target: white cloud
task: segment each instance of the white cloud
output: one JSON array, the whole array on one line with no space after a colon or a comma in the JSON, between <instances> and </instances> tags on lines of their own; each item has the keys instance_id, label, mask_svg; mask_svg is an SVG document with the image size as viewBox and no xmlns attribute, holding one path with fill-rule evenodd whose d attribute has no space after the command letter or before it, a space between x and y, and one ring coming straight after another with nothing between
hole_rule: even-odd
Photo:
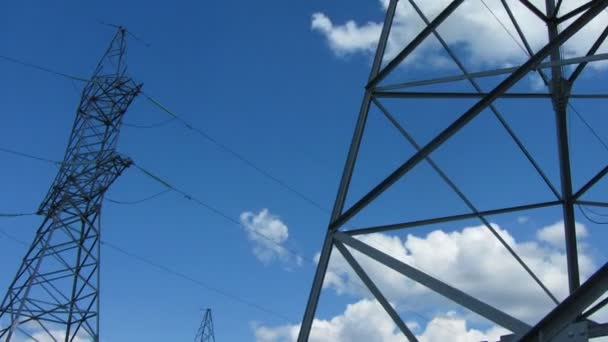
<instances>
[{"instance_id":1,"label":"white cloud","mask_svg":"<svg viewBox=\"0 0 608 342\"><path fill-rule=\"evenodd\" d=\"M263 264L268 264L276 260L291 264L301 265L302 261L301 257L292 255L285 245L289 235L287 226L276 216L272 214L266 209L262 209L259 213L247 212L243 212L240 216L240 221L246 232L249 240L253 242L253 253Z\"/></svg>"},{"instance_id":2,"label":"white cloud","mask_svg":"<svg viewBox=\"0 0 608 342\"><path fill-rule=\"evenodd\" d=\"M372 22L362 25L358 25L353 21L349 21L343 25L338 26L334 26L331 20L322 13L315 13L312 17L311 29L320 32L325 35L331 48L339 56L360 52L373 52L374 46L380 34L382 24Z\"/></svg>"},{"instance_id":3,"label":"white cloud","mask_svg":"<svg viewBox=\"0 0 608 342\"><path fill-rule=\"evenodd\" d=\"M405 239L384 234L362 235L359 239L406 263L430 274L511 314L532 324L554 307L538 287L484 226L474 226L451 232L436 230L422 237L409 234ZM421 342L452 341L495 341L510 332L500 327L483 323L477 316L465 312L457 314L451 310L458 307L431 295L430 291L351 249L355 257L403 318L407 320L412 312L427 321L422 331L420 320L407 322ZM403 341L403 336L383 309L371 296L338 252L334 250L323 287L333 289L338 294L354 296L358 301L347 306L344 312L329 319L315 319L311 333L310 342L341 341ZM564 227L562 222L556 223L539 229L536 241L518 241L504 229L494 224L497 231L517 252L554 294L561 300L567 295L566 261L563 250L539 237ZM288 342L296 340L299 329L298 324L273 327L257 326L254 330L257 342ZM581 273L584 277L589 276L595 268L593 261L583 247L579 254ZM608 319L608 309L592 318L602 322ZM588 236L584 226L578 223L580 238Z\"/></svg>"},{"instance_id":4,"label":"white cloud","mask_svg":"<svg viewBox=\"0 0 608 342\"><path fill-rule=\"evenodd\" d=\"M521 62L525 56L524 52L492 15L481 1L465 1L437 30L451 46L458 45L466 55L466 59L474 63L484 65L502 66ZM382 22L368 22L360 25L354 20L349 20L343 24L334 24L325 13L315 13L312 17L312 29L322 34L327 40L332 51L337 55L360 53L370 53L374 51L381 31ZM399 1L390 38L388 43L387 56L393 56L423 28L424 23L407 1ZM547 42L547 31L539 19L521 4L510 1L511 8L533 49L537 50ZM563 47L565 56L583 56L605 27L607 13L602 13ZM411 58L410 61L423 61L439 67L445 58L438 54L441 48L435 38L429 38ZM487 5L507 28L512 36L519 40L517 33L500 1L486 1ZM449 4L450 0L436 0L434 1L417 1L418 5L430 21ZM584 3L584 0L574 0L565 3L560 13L564 13ZM534 0L533 2L544 11L544 0ZM389 0L379 0L384 11L388 6ZM599 51L605 53L608 49L608 42ZM591 63L596 67L607 63Z\"/></svg>"},{"instance_id":5,"label":"white cloud","mask_svg":"<svg viewBox=\"0 0 608 342\"><path fill-rule=\"evenodd\" d=\"M565 240L564 223L565 222L561 221L556 223L549 226L543 228L537 232L537 239L545 242L556 248L565 249ZM584 238L588 236L587 229L585 225L580 223L575 223L575 230L577 238Z\"/></svg>"},{"instance_id":6,"label":"white cloud","mask_svg":"<svg viewBox=\"0 0 608 342\"><path fill-rule=\"evenodd\" d=\"M40 342L52 342L61 341L65 340L66 334L64 330L56 329L51 328L48 333L41 329L39 325L35 324L26 324L21 326L21 328L26 330L30 334L33 339L18 331L12 336L12 341L19 342L31 342L35 341ZM77 342L83 342L91 340L87 338L86 333L79 333L70 341ZM1 324L0 328L2 328ZM48 328L48 324L46 327Z\"/></svg>"},{"instance_id":7,"label":"white cloud","mask_svg":"<svg viewBox=\"0 0 608 342\"><path fill-rule=\"evenodd\" d=\"M328 320L321 320L315 319L309 341L314 342L402 342L404 337L378 303L372 300L363 299L355 303L348 305L345 312ZM492 327L485 331L468 328L465 320L453 313L448 313L434 318L427 324L423 332L416 337L422 342L440 342L449 341L462 342L487 340L496 341L503 335L508 334L507 330L496 327ZM283 325L285 326L271 327L259 326L254 329L256 342L289 342L296 341L300 325Z\"/></svg>"},{"instance_id":8,"label":"white cloud","mask_svg":"<svg viewBox=\"0 0 608 342\"><path fill-rule=\"evenodd\" d=\"M485 331L467 328L467 323L465 319L459 317L450 311L447 315L438 316L432 319L427 325L425 330L418 338L420 342L430 342L449 341L460 342L499 341L501 336L510 334L508 330L495 326L491 327Z\"/></svg>"},{"instance_id":9,"label":"white cloud","mask_svg":"<svg viewBox=\"0 0 608 342\"><path fill-rule=\"evenodd\" d=\"M525 216L520 216L518 217L517 218L517 223L522 224L524 224L528 222L529 221L529 217Z\"/></svg>"},{"instance_id":10,"label":"white cloud","mask_svg":"<svg viewBox=\"0 0 608 342\"><path fill-rule=\"evenodd\" d=\"M32 335L34 338L34 340L29 340L27 341L50 342L61 341L65 340L66 335L64 331L51 331L52 337L45 332L41 331ZM70 341L77 342L83 342L91 340L82 336L76 336L75 338Z\"/></svg>"},{"instance_id":11,"label":"white cloud","mask_svg":"<svg viewBox=\"0 0 608 342\"><path fill-rule=\"evenodd\" d=\"M359 237L362 241L410 265L428 273L517 317L530 323L534 322L545 314L554 305L540 288L498 241L484 226L476 226L448 233L440 230L433 231L424 237L409 235L403 240L399 237L382 234L375 234ZM426 311L441 307L447 310L453 306L435 295L431 296L429 290L371 259L353 251L358 261L389 299L398 306L409 305L413 311ZM564 251L551 245L542 244L537 241L517 241L506 231L495 225L500 235L507 241L550 290L554 294L559 298L565 298L567 294L566 260ZM339 253L335 252L332 256L325 281L324 287L333 289L339 294L369 297L369 293ZM579 252L580 267L583 277L589 276L595 267L590 257L583 248ZM415 300L422 295L426 296L424 301Z\"/></svg>"}]
</instances>

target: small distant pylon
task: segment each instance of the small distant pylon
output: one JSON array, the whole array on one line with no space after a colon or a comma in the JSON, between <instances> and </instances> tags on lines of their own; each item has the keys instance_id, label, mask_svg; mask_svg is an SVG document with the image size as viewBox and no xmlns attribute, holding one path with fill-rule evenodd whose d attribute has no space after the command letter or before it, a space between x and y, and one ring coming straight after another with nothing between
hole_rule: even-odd
<instances>
[{"instance_id":1,"label":"small distant pylon","mask_svg":"<svg viewBox=\"0 0 608 342\"><path fill-rule=\"evenodd\" d=\"M211 309L206 309L198 331L194 341L197 342L215 342L214 330L212 316Z\"/></svg>"}]
</instances>

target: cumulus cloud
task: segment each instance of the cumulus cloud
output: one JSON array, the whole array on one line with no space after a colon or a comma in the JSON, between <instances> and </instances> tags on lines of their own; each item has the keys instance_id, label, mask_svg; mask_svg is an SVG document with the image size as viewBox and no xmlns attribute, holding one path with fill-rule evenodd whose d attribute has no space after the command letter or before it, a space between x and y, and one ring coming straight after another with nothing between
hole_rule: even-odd
<instances>
[{"instance_id":1,"label":"cumulus cloud","mask_svg":"<svg viewBox=\"0 0 608 342\"><path fill-rule=\"evenodd\" d=\"M487 5L509 32L497 21L481 1L466 1L454 12L452 16L439 27L438 31L450 45L457 46L464 53L463 58L477 64L489 66L500 66L520 63L525 57L517 33L500 1L486 1ZM338 55L361 53L370 53L374 51L380 34L382 22L369 22L362 24L350 19L345 24L335 24L325 13L315 13L312 17L312 29L324 36L333 52ZM387 57L393 56L421 31L425 25L408 1L399 1L387 50ZM548 41L546 28L539 19L521 4L510 1L511 8L533 49L537 50ZM564 45L564 55L568 57L584 55L603 29L608 15L602 13L570 41ZM445 58L440 56L441 47L434 38L430 38L410 57L410 61L423 61L437 66L446 65ZM418 1L417 3L430 21L451 2L447 0L436 0L434 1ZM566 13L587 1L581 0L565 1L560 13ZM534 0L533 3L544 10L544 0ZM379 0L382 9L386 10L389 0ZM608 49L608 42L599 51L605 53ZM593 66L606 65L606 63L592 63ZM519 44L514 41L509 35L515 37Z\"/></svg>"},{"instance_id":2,"label":"cumulus cloud","mask_svg":"<svg viewBox=\"0 0 608 342\"><path fill-rule=\"evenodd\" d=\"M328 320L314 320L309 341L314 342L356 342L360 341L371 342L400 342L404 340L403 335L377 302L369 299L363 299L355 303L348 305L343 313ZM424 330L416 337L422 342L442 342L447 341L464 342L473 341L477 342L482 340L497 341L501 336L510 333L506 330L498 327L492 327L485 331L468 328L466 320L451 312L436 317L429 321ZM289 342L296 341L300 325L285 325L276 327L270 327L260 326L255 328L254 333L257 342ZM417 329L415 324L410 324L415 334Z\"/></svg>"},{"instance_id":3,"label":"cumulus cloud","mask_svg":"<svg viewBox=\"0 0 608 342\"><path fill-rule=\"evenodd\" d=\"M428 273L512 315L533 324L555 306L506 250L484 226L472 226L450 232L435 230L423 236L408 234L405 238L383 234L361 235L358 239L410 265ZM351 249L354 256L405 320L412 311L427 322L423 327L419 321L407 323L421 342L499 340L500 336L510 334L506 329L480 321L479 317L462 310L400 274ZM315 319L310 340L315 342L336 341L402 341L403 337L388 315L366 289L338 251L333 252L323 287L334 290L338 294L356 298L355 302L347 306L344 312L328 319ZM563 232L563 222L557 222L537 230L536 238L530 241L518 241L506 230L495 224L494 228L534 271L547 287L561 300L568 294L565 253L562 247L556 246L557 232ZM256 326L254 331L257 342L287 342L296 340L299 329L298 323L276 327ZM583 277L589 276L597 266L583 247L579 252L580 269ZM602 322L608 319L608 310L603 310L592 318ZM577 223L579 238L583 239L588 236L584 225Z\"/></svg>"},{"instance_id":4,"label":"cumulus cloud","mask_svg":"<svg viewBox=\"0 0 608 342\"><path fill-rule=\"evenodd\" d=\"M34 337L34 341L43 342L50 342L61 341L66 339L66 336L65 331L51 331L52 337L48 334L45 332L41 331L31 335ZM82 337L78 336L77 336L70 341L77 342L82 342L89 341L89 339L83 336Z\"/></svg>"},{"instance_id":5,"label":"cumulus cloud","mask_svg":"<svg viewBox=\"0 0 608 342\"><path fill-rule=\"evenodd\" d=\"M532 323L544 315L553 305L549 298L489 231L485 226L464 227L461 231L447 232L436 230L422 237L409 234L405 239L384 234L374 234L359 237L362 241L410 265L430 274L523 320ZM551 244L541 243L541 241L518 241L500 226L494 226L498 232L514 249L557 298L565 298L568 294L565 252ZM430 296L430 290L404 277L400 274L353 250L358 261L389 299L398 305L416 305L411 309L423 312L441 307L448 309L452 305L436 296ZM323 287L334 289L337 293L369 298L369 294L358 278L338 252L332 255L325 282ZM591 274L595 268L592 258L582 249L579 255L581 274L585 277ZM539 231L552 231L554 225L543 228ZM424 301L415 301L422 295L426 296Z\"/></svg>"},{"instance_id":6,"label":"cumulus cloud","mask_svg":"<svg viewBox=\"0 0 608 342\"><path fill-rule=\"evenodd\" d=\"M39 325L31 324L26 324L21 326L21 329L24 329L31 337L27 336L18 330L13 336L12 341L19 342L30 342L34 341L41 342L49 342L64 341L66 337L66 334L64 330L56 329L52 329L47 332L41 329ZM77 342L84 342L91 340L86 335L86 333L79 333L70 341ZM2 327L0 324L0 331Z\"/></svg>"},{"instance_id":7,"label":"cumulus cloud","mask_svg":"<svg viewBox=\"0 0 608 342\"><path fill-rule=\"evenodd\" d=\"M366 24L360 25L351 20L342 25L335 26L329 18L324 13L315 13L312 17L311 28L323 34L326 38L331 48L336 54L341 56L354 53L361 52L372 53L382 28L382 24L378 23L370 22Z\"/></svg>"},{"instance_id":8,"label":"cumulus cloud","mask_svg":"<svg viewBox=\"0 0 608 342\"><path fill-rule=\"evenodd\" d=\"M538 231L536 236L538 240L543 241L553 246L553 247L562 249L565 248L565 243L564 222L560 221L552 225L545 227ZM588 234L586 226L580 223L575 223L575 230L577 238L585 238Z\"/></svg>"},{"instance_id":9,"label":"cumulus cloud","mask_svg":"<svg viewBox=\"0 0 608 342\"><path fill-rule=\"evenodd\" d=\"M293 256L285 246L289 235L287 225L276 216L272 214L266 209L262 209L259 213L249 212L243 212L240 216L240 221L246 232L249 239L253 244L253 253L259 260L265 264L269 264L276 260L289 264L301 265L302 259L298 256Z\"/></svg>"},{"instance_id":10,"label":"cumulus cloud","mask_svg":"<svg viewBox=\"0 0 608 342\"><path fill-rule=\"evenodd\" d=\"M484 331L468 328L466 320L457 316L457 315L450 311L448 314L435 317L428 323L425 330L418 338L420 342L428 342L451 341L457 342L499 341L501 336L510 334L510 332L500 327L493 326Z\"/></svg>"}]
</instances>

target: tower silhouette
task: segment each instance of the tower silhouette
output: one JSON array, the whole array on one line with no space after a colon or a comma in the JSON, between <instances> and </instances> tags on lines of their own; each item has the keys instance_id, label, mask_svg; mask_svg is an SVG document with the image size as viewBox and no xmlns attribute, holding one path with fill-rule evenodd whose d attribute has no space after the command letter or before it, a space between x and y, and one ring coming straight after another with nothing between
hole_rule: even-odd
<instances>
[{"instance_id":1,"label":"tower silhouette","mask_svg":"<svg viewBox=\"0 0 608 342\"><path fill-rule=\"evenodd\" d=\"M131 164L130 160L118 154L116 148L123 117L128 107L140 91L141 86L127 76L125 29L121 27L114 36L109 46L83 90L65 155L54 182L39 208L38 213L44 218L0 306L0 340L5 341L30 339L34 340L73 341L80 340L99 341L99 299L100 225L101 207L105 192L121 173Z\"/></svg>"},{"instance_id":2,"label":"tower silhouette","mask_svg":"<svg viewBox=\"0 0 608 342\"><path fill-rule=\"evenodd\" d=\"M211 309L206 309L198 331L194 340L196 342L215 342L214 328L213 323Z\"/></svg>"},{"instance_id":3,"label":"tower silhouette","mask_svg":"<svg viewBox=\"0 0 608 342\"><path fill-rule=\"evenodd\" d=\"M598 50L608 35L608 27L591 44L585 56L564 58L559 49L608 7L608 0L587 1L578 7L565 11L561 1L546 0L544 12L529 1L500 1L528 56L522 63L514 67L472 72L459 54L457 44L451 44L439 33L441 26L463 7L464 0L452 0L434 17L428 18L415 0L402 0L399 4L406 4L412 13L425 24L418 32L403 46L389 59L385 53L398 4L398 0L390 0L360 110L308 300L298 338L299 342L308 341L332 251L336 249L403 334L405 340L416 341L416 337L390 303L385 294L350 251L355 251L364 258L369 258L492 322L513 332L508 339L528 341L550 341L577 335L578 341L592 337L608 335L608 325L591 321L587 318L608 303L605 299L590 308L608 289L608 265L601 267L582 284L580 280L574 209L576 205L607 207L606 201L584 201L584 195L608 173L608 167L603 168L580 187L573 189L569 144L568 114L570 110L570 98L606 98L606 94L581 94L572 92L573 86L589 62L606 59ZM357 236L458 221L476 218L498 241L537 285L557 305L533 326L390 255L384 249L371 246ZM480 210L431 155L458 134L462 134L483 111L495 118L537 174L553 197L545 201L513 206L504 205L488 210ZM550 207L560 208L563 217L569 296L559 301L489 221L489 216ZM351 228L345 226L422 163L426 164L461 201L469 211L460 214L425 218ZM367 192L347 206L347 198L371 107L377 111L413 149L413 153ZM560 187L555 187L528 149L497 108L495 102L503 99L532 101L539 98L551 102L557 139L553 142L558 156ZM423 144L416 141L397 117L382 103L388 99L394 102L416 99L438 100L453 99L471 99L475 102L442 127ZM401 79L412 64L407 64L431 40L460 72L456 75L443 74L435 77L410 80ZM547 40L539 49L533 50L528 42L526 29L511 9L517 4L537 18L545 29ZM520 91L521 87L515 87L523 78L532 73L542 80L547 88L546 92ZM472 92L448 87L454 82L463 82ZM568 76L566 70L568 65L573 67ZM395 209L404 203L393 203ZM407 205L417 206L416 200ZM496 153L493 158L502 158Z\"/></svg>"}]
</instances>

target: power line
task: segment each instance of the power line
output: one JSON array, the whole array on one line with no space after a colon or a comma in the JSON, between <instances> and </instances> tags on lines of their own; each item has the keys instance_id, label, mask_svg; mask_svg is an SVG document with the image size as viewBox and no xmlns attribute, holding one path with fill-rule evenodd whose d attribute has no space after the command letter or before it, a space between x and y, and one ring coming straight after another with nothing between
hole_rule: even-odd
<instances>
[{"instance_id":1,"label":"power line","mask_svg":"<svg viewBox=\"0 0 608 342\"><path fill-rule=\"evenodd\" d=\"M8 239L12 241L25 246L29 246L28 243L20 239L19 239L8 233L2 228L0 228L0 235L2 235Z\"/></svg>"},{"instance_id":2,"label":"power line","mask_svg":"<svg viewBox=\"0 0 608 342\"><path fill-rule=\"evenodd\" d=\"M134 162L132 165L135 167L148 177L164 186L166 189L157 193L139 200L131 201L119 201L108 198L104 199L110 202L117 204L123 204L128 205L141 203L163 195L169 192L175 192L181 195L186 199L199 205L232 223L240 227L242 225L240 221L232 217L228 214L213 206L201 200L187 192L171 185L169 181L163 179ZM317 264L313 259L303 255L294 249L289 248L277 241L255 230L248 230L258 236L284 250L296 257L315 265ZM20 156L40 161L47 161L56 164L61 164L60 162L12 150L8 150Z\"/></svg>"},{"instance_id":3,"label":"power line","mask_svg":"<svg viewBox=\"0 0 608 342\"><path fill-rule=\"evenodd\" d=\"M172 185L167 181L157 176L134 162L133 165L145 175L167 188L167 189L148 197L134 201L119 201L112 199L105 199L116 204L138 204L152 199L171 191L178 193L188 200L193 202L203 207L221 217L239 226L242 225L240 221L232 217L228 214L217 208L203 201L183 190ZM279 242L255 230L247 230L250 232L258 236L297 257L309 261L314 265L314 261L310 258L305 257L294 249L285 246ZM0 150L35 160L49 162L53 164L61 164L60 162L12 150L0 148Z\"/></svg>"},{"instance_id":4,"label":"power line","mask_svg":"<svg viewBox=\"0 0 608 342\"><path fill-rule=\"evenodd\" d=\"M571 103L568 103L570 108L572 109L577 116L584 124L589 130L592 134L600 143L607 152L608 150L608 145L599 135L595 130L582 115Z\"/></svg>"},{"instance_id":5,"label":"power line","mask_svg":"<svg viewBox=\"0 0 608 342\"><path fill-rule=\"evenodd\" d=\"M247 165L262 175L304 200L324 213L329 213L329 210L291 186L260 167L249 159L217 140L201 129L195 127L159 102L146 94L142 93L151 103L169 115L171 119L159 123L147 125L138 125L126 123L125 126L136 128L150 128L162 126L174 120L180 121L186 128L195 132L221 149ZM235 296L209 286L195 279L127 251L102 240L101 243L123 254L194 283L240 302L289 321L287 317ZM173 186L139 166L134 164L141 171L148 176L159 182L170 190L177 192L189 200L240 226L240 222L214 207ZM95 82L88 79L59 72L51 69L20 61L16 59L0 55L2 59L15 63L76 81L85 82ZM296 251L286 247L274 240L252 229L251 232L274 244L301 259L316 264L312 259L306 258ZM65 162L59 162L30 155L19 154L22 156L48 162L57 165L65 164ZM125 202L110 200L111 202L123 204L135 204L162 195L159 193L139 201ZM408 311L426 320L431 320L413 311ZM355 282L359 287L366 288Z\"/></svg>"},{"instance_id":6,"label":"power line","mask_svg":"<svg viewBox=\"0 0 608 342\"><path fill-rule=\"evenodd\" d=\"M59 161L22 152L7 148L0 147L0 152L4 152L10 154L34 160L46 162L51 164L57 167L67 166L84 165L95 164L100 161L100 159L96 159L88 161L80 162L71 162Z\"/></svg>"},{"instance_id":7,"label":"power line","mask_svg":"<svg viewBox=\"0 0 608 342\"><path fill-rule=\"evenodd\" d=\"M18 59L3 55L0 55L0 59L16 64L48 73L58 76L74 80L82 82L88 82L91 80L84 78L64 73L51 69L34 64L29 63Z\"/></svg>"},{"instance_id":8,"label":"power line","mask_svg":"<svg viewBox=\"0 0 608 342\"><path fill-rule=\"evenodd\" d=\"M330 211L309 197L272 174L241 154L199 128L195 127L189 122L144 92L140 93L155 106L170 116L174 119L179 121L184 127L196 133L205 139L212 143L225 152L231 155L259 173L261 175L277 184L316 208L324 213L328 214ZM68 74L44 67L22 61L11 57L0 55L0 58L10 62L56 75L62 77L82 82L92 82L89 79ZM169 121L150 125L140 125L128 124L127 126L138 128L148 128L157 127L168 123Z\"/></svg>"},{"instance_id":9,"label":"power line","mask_svg":"<svg viewBox=\"0 0 608 342\"><path fill-rule=\"evenodd\" d=\"M176 270L141 256L128 251L112 243L102 240L101 244L119 253L132 259L137 260L147 265L155 268L161 271L187 281L209 291L214 292L224 297L232 300L236 302L249 307L281 319L287 322L291 322L298 321L288 318L287 316L231 293L208 284ZM0 228L0 234L13 241L24 246L29 246L26 242L15 237L7 233L4 229ZM414 311L408 310L404 313L410 313L430 323L430 318ZM368 289L360 284L355 282L352 283L366 290Z\"/></svg>"},{"instance_id":10,"label":"power line","mask_svg":"<svg viewBox=\"0 0 608 342\"><path fill-rule=\"evenodd\" d=\"M595 215L603 217L608 217L608 214L597 212L599 211L596 211L589 206L584 206L586 210L594 214Z\"/></svg>"},{"instance_id":11,"label":"power line","mask_svg":"<svg viewBox=\"0 0 608 342\"><path fill-rule=\"evenodd\" d=\"M260 305L236 295L208 284L183 273L175 270L169 267L153 261L147 258L128 251L112 243L102 240L101 244L123 255L157 269L168 274L175 276L205 289L209 291L214 292L224 297L232 300L241 304L271 315L286 321L287 322L291 322L298 321L289 318L285 315ZM7 233L4 229L0 228L0 234L13 241L24 246L29 246L26 242L15 237ZM428 323L432 319L412 310L407 310L403 312L412 314L420 318ZM368 290L368 288L357 282L352 282L352 284L361 288L361 289Z\"/></svg>"},{"instance_id":12,"label":"power line","mask_svg":"<svg viewBox=\"0 0 608 342\"><path fill-rule=\"evenodd\" d=\"M292 321L285 316L226 292L210 286L202 282L184 274L154 262L146 258L127 251L113 244L106 241L101 241L102 244L111 248L120 253L173 275L189 281L202 287L244 304L288 321ZM220 210L204 202L184 191L171 185L169 182L159 177L135 163L132 163L136 168L149 177L167 188L167 189L137 201L118 201L106 198L110 202L118 204L135 204L150 200L171 191L178 193L188 200L193 202L209 210L236 225L242 226L242 223ZM293 249L287 248L280 243L259 232L254 230L250 230L253 234L257 235L291 254L296 257L313 265L317 263L311 258L305 257L300 253ZM9 150L21 156L41 161L49 161L55 164L62 164L59 162L11 150ZM17 239L0 229L1 234L14 241L27 246L27 243ZM408 309L405 313L410 313L430 323L430 318L426 317L419 313ZM364 285L355 281L351 281L352 284L364 290L369 290Z\"/></svg>"},{"instance_id":13,"label":"power line","mask_svg":"<svg viewBox=\"0 0 608 342\"><path fill-rule=\"evenodd\" d=\"M176 119L174 118L169 118L169 119L150 124L136 124L123 122L123 125L127 127L142 129L148 129L160 127L164 126L174 121Z\"/></svg>"},{"instance_id":14,"label":"power line","mask_svg":"<svg viewBox=\"0 0 608 342\"><path fill-rule=\"evenodd\" d=\"M150 196L148 196L142 199L131 201L120 201L116 200L106 197L105 200L112 203L116 204L125 205L131 205L143 203L163 195L171 191L171 189L166 189Z\"/></svg>"},{"instance_id":15,"label":"power line","mask_svg":"<svg viewBox=\"0 0 608 342\"><path fill-rule=\"evenodd\" d=\"M329 210L318 203L309 197L275 176L258 165L235 150L226 145L210 135L202 129L195 127L189 122L169 109L158 101L142 91L143 96L159 109L178 121L186 128L196 133L222 150L245 164L256 171L263 176L289 191L316 208L325 213L329 213Z\"/></svg>"},{"instance_id":16,"label":"power line","mask_svg":"<svg viewBox=\"0 0 608 342\"><path fill-rule=\"evenodd\" d=\"M139 261L162 271L190 282L209 291L214 292L224 297L257 310L271 315L286 321L291 323L293 320L282 314L236 295L212 286L192 277L146 258L136 254L127 251L110 242L105 241L101 241L101 244L128 257ZM26 242L13 236L5 231L6 230L0 227L0 234L12 241L25 246L29 246Z\"/></svg>"},{"instance_id":17,"label":"power line","mask_svg":"<svg viewBox=\"0 0 608 342\"><path fill-rule=\"evenodd\" d=\"M17 217L30 216L34 216L38 214L34 212L30 213L0 213L0 218L10 218Z\"/></svg>"},{"instance_id":18,"label":"power line","mask_svg":"<svg viewBox=\"0 0 608 342\"><path fill-rule=\"evenodd\" d=\"M21 152L11 149L0 147L0 151L11 154L30 159L38 161L46 162L52 164L56 166L64 165L68 165L70 163L64 163L46 158L37 156L30 154ZM121 201L113 199L106 197L105 200L112 203L116 204L125 205L132 205L141 203L146 202L167 193L172 190L167 189L142 199L131 201ZM6 214L0 213L0 217L11 217L26 216L37 215L37 213L28 213Z\"/></svg>"},{"instance_id":19,"label":"power line","mask_svg":"<svg viewBox=\"0 0 608 342\"><path fill-rule=\"evenodd\" d=\"M45 72L53 75L62 77L73 81L86 82L90 82L94 80L92 80L82 77L57 71L49 68L34 64L30 63L11 57L3 55L0 55L0 59L29 68ZM147 124L143 125L139 124L123 123L126 127L141 128L143 129L148 128L153 128L163 126L174 120L172 119L168 120L165 120L161 122L151 124ZM141 40L138 38L129 31L126 31L137 40ZM116 25L101 23L101 24L114 27ZM72 85L78 93L79 92L73 82ZM145 41L144 44L149 45Z\"/></svg>"},{"instance_id":20,"label":"power line","mask_svg":"<svg viewBox=\"0 0 608 342\"><path fill-rule=\"evenodd\" d=\"M54 165L59 165L62 163L61 162L33 155L26 153L21 152L11 149L0 147L0 151L11 154L23 157L34 160L41 161L53 164Z\"/></svg>"},{"instance_id":21,"label":"power line","mask_svg":"<svg viewBox=\"0 0 608 342\"><path fill-rule=\"evenodd\" d=\"M487 4L484 0L480 0L485 7L502 27L505 31L520 48L523 52L527 54L526 50L525 49L521 44L507 28L505 24L501 21L495 13Z\"/></svg>"},{"instance_id":22,"label":"power line","mask_svg":"<svg viewBox=\"0 0 608 342\"><path fill-rule=\"evenodd\" d=\"M608 222L604 221L598 221L594 219L593 219L588 215L580 204L578 206L579 210L583 215L586 219L593 223L597 224L604 225L608 224Z\"/></svg>"},{"instance_id":23,"label":"power line","mask_svg":"<svg viewBox=\"0 0 608 342\"><path fill-rule=\"evenodd\" d=\"M222 296L228 298L245 305L258 310L282 319L288 322L292 322L293 320L284 315L238 296L207 284L192 277L146 258L127 251L113 244L106 241L102 241L101 244L110 248L122 254L163 271L167 273L183 279Z\"/></svg>"},{"instance_id":24,"label":"power line","mask_svg":"<svg viewBox=\"0 0 608 342\"><path fill-rule=\"evenodd\" d=\"M145 175L159 183L169 190L181 195L186 199L193 202L232 223L240 227L242 223L228 214L217 208L201 200L187 192L170 184L169 182L163 179L134 162L133 165ZM304 256L293 248L286 247L283 244L256 230L251 229L247 231L258 236L285 251L300 259L310 261L314 266L315 262L312 259Z\"/></svg>"}]
</instances>

